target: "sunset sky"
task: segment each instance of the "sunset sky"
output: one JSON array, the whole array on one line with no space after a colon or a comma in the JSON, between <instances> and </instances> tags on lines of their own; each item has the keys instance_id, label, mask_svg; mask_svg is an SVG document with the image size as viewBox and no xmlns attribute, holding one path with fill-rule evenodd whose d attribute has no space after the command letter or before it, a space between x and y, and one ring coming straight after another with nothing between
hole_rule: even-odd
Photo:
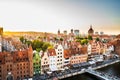
<instances>
[{"instance_id":1,"label":"sunset sky","mask_svg":"<svg viewBox=\"0 0 120 80\"><path fill-rule=\"evenodd\" d=\"M31 31L48 32L52 32L56 33L59 28L61 31L66 30L70 31L70 29L79 29L81 33L87 33L88 28L89 30L90 25L92 25L94 30L99 32L102 31L105 33L115 34L119 34L120 32L120 0L0 0L0 26L4 28L5 31Z\"/></svg>"}]
</instances>

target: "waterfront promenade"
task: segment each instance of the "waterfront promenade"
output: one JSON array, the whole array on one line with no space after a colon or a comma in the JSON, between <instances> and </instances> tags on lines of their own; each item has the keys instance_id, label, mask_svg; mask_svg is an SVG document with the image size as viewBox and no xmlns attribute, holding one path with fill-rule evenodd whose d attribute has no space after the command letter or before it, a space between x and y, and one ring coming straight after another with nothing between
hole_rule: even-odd
<instances>
[{"instance_id":1,"label":"waterfront promenade","mask_svg":"<svg viewBox=\"0 0 120 80\"><path fill-rule=\"evenodd\" d=\"M91 69L96 70L107 66L120 62L120 59L109 59L111 60L106 60L99 64L95 65L93 65L93 64L86 67L83 66L83 68L79 67L78 67L74 69L66 69L60 72L55 71L57 72L52 72L52 74L48 75L49 74L38 75L37 77L33 77L33 80L40 80L38 79L43 80L54 80L55 79L56 80L56 77L58 79L62 79L70 77L81 74L86 73L86 69L87 70ZM107 79L107 78L104 80L109 80L111 79ZM118 79L114 79L112 80L116 80ZM102 71L101 74L102 76L104 73L102 75Z\"/></svg>"},{"instance_id":2,"label":"waterfront promenade","mask_svg":"<svg viewBox=\"0 0 120 80\"><path fill-rule=\"evenodd\" d=\"M82 69L81 71L77 70L72 73L67 74L60 76L58 76L58 79L62 79L73 76L81 74L86 72L87 69L91 68L94 70L96 70L110 65L120 62L120 59L116 59L114 60L109 60L105 61L101 64L97 66L91 67L86 68L86 69ZM105 80L107 80L106 78ZM110 80L109 78L108 80ZM110 75L110 77L111 77L111 76Z\"/></svg>"}]
</instances>

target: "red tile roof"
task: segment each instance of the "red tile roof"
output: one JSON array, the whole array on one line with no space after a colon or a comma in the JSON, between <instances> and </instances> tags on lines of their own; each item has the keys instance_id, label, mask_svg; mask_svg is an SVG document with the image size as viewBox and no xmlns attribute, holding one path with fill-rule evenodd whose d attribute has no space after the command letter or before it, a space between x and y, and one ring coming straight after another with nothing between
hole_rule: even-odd
<instances>
[{"instance_id":1,"label":"red tile roof","mask_svg":"<svg viewBox=\"0 0 120 80\"><path fill-rule=\"evenodd\" d=\"M56 56L56 54L55 49L48 49L49 56Z\"/></svg>"},{"instance_id":2,"label":"red tile roof","mask_svg":"<svg viewBox=\"0 0 120 80\"><path fill-rule=\"evenodd\" d=\"M87 54L87 47L81 47L80 50L81 54Z\"/></svg>"},{"instance_id":3,"label":"red tile roof","mask_svg":"<svg viewBox=\"0 0 120 80\"><path fill-rule=\"evenodd\" d=\"M71 50L67 49L65 49L64 52L64 58L68 58L71 57Z\"/></svg>"}]
</instances>

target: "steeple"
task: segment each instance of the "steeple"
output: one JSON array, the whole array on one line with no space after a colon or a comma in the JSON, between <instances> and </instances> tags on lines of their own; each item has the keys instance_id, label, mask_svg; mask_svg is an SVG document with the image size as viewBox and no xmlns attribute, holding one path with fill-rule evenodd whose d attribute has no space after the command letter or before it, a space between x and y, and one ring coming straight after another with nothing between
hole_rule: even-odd
<instances>
[{"instance_id":1,"label":"steeple","mask_svg":"<svg viewBox=\"0 0 120 80\"><path fill-rule=\"evenodd\" d=\"M90 29L88 30L88 34L91 35L93 35L94 34L94 30L92 29L92 25L90 25Z\"/></svg>"},{"instance_id":2,"label":"steeple","mask_svg":"<svg viewBox=\"0 0 120 80\"><path fill-rule=\"evenodd\" d=\"M58 28L58 35L60 35L60 30Z\"/></svg>"}]
</instances>

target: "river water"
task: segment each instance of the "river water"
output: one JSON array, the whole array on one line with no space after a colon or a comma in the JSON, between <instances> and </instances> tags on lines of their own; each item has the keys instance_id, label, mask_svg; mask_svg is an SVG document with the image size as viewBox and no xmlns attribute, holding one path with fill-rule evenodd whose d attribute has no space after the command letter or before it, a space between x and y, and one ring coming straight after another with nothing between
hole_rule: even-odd
<instances>
[{"instance_id":1,"label":"river water","mask_svg":"<svg viewBox=\"0 0 120 80\"><path fill-rule=\"evenodd\" d=\"M100 71L111 74L120 78L120 63L115 63L115 64L102 68L97 71ZM99 79L94 76L90 75L86 73L82 74L68 78L62 80L101 80Z\"/></svg>"}]
</instances>

